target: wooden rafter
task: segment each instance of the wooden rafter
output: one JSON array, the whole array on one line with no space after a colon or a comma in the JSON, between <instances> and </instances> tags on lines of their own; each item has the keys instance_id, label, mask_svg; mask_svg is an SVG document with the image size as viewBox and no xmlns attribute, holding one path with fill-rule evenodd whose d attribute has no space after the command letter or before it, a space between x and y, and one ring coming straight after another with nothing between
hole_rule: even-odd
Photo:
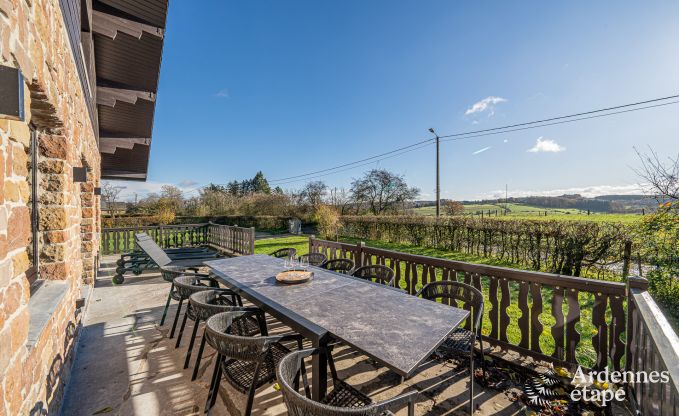
<instances>
[{"instance_id":1,"label":"wooden rafter","mask_svg":"<svg viewBox=\"0 0 679 416\"><path fill-rule=\"evenodd\" d=\"M115 107L116 101L120 101L132 104L136 103L138 99L142 99L154 102L156 97L156 94L152 92L118 88L98 86L97 89L97 104L104 105L111 107Z\"/></svg>"},{"instance_id":2,"label":"wooden rafter","mask_svg":"<svg viewBox=\"0 0 679 416\"><path fill-rule=\"evenodd\" d=\"M94 32L108 37L115 40L119 31L140 39L144 32L158 37L163 38L164 34L163 29L142 23L137 22L99 11L95 10L92 13L92 27Z\"/></svg>"},{"instance_id":3,"label":"wooden rafter","mask_svg":"<svg viewBox=\"0 0 679 416\"><path fill-rule=\"evenodd\" d=\"M100 137L100 152L103 153L114 154L117 148L132 149L135 144L150 145L151 139L149 138L131 138L109 137Z\"/></svg>"}]
</instances>

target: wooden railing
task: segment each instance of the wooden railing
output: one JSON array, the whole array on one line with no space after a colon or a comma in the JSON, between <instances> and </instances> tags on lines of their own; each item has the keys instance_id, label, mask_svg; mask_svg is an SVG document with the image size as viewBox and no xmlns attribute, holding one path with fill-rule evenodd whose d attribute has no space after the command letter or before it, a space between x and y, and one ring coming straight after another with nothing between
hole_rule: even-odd
<instances>
[{"instance_id":1,"label":"wooden railing","mask_svg":"<svg viewBox=\"0 0 679 416\"><path fill-rule=\"evenodd\" d=\"M116 228L103 228L101 234L101 254L114 254L130 252L135 249L134 237L134 233L145 232L162 248L196 246L207 243L207 228L208 224L183 224L181 225L145 226L122 227Z\"/></svg>"},{"instance_id":2,"label":"wooden railing","mask_svg":"<svg viewBox=\"0 0 679 416\"><path fill-rule=\"evenodd\" d=\"M395 285L413 294L426 283L437 280L458 280L472 285L483 292L486 299L486 312L484 316L484 339L491 343L536 358L572 368L579 365L597 370L608 368L612 370L669 372L669 382L627 384L628 396L640 415L677 415L679 410L679 338L647 291L648 283L644 278L630 277L626 283L605 281L475 264L367 247L364 243L350 244L316 239L312 237L309 241L309 252L320 252L331 258L352 258L357 265L382 264L391 267L396 273ZM518 335L511 339L510 330L513 324ZM552 326L544 324L548 317L552 317Z\"/></svg>"},{"instance_id":3,"label":"wooden railing","mask_svg":"<svg viewBox=\"0 0 679 416\"><path fill-rule=\"evenodd\" d=\"M353 259L357 265L382 264L391 267L396 273L395 285L414 295L425 283L437 280L458 280L472 285L483 292L486 298L484 321L484 334L491 343L514 350L526 355L564 365L581 364L586 367L602 368L610 364L614 369L621 369L624 364L625 343L621 337L625 329L625 306L626 288L624 283L604 281L468 263L405 253L370 247L360 243L356 245L310 238L310 251L324 253L330 258L344 257ZM551 318L554 323L551 327L543 323ZM584 328L589 329L589 333L581 334ZM589 309L588 313L582 314L582 309Z\"/></svg>"},{"instance_id":4,"label":"wooden railing","mask_svg":"<svg viewBox=\"0 0 679 416\"><path fill-rule=\"evenodd\" d=\"M185 247L192 246L209 245L227 254L234 255L246 255L254 253L254 247L255 235L254 228L210 224L189 224L154 226L139 226L101 229L101 255L116 254L129 252L135 250L134 233L145 232L162 248Z\"/></svg>"},{"instance_id":5,"label":"wooden railing","mask_svg":"<svg viewBox=\"0 0 679 416\"><path fill-rule=\"evenodd\" d=\"M254 254L255 235L255 231L254 227L248 228L209 223L207 230L207 240L208 244L229 254L245 255Z\"/></svg>"},{"instance_id":6,"label":"wooden railing","mask_svg":"<svg viewBox=\"0 0 679 416\"><path fill-rule=\"evenodd\" d=\"M632 334L628 346L626 369L634 373L643 372L649 374L654 371L659 372L667 372L669 376L669 383L640 383L628 385L628 392L638 413L644 415L676 415L679 411L679 339L667 320L648 292L648 282L642 278L629 278L629 297L628 310L630 318L628 322L628 333Z\"/></svg>"}]
</instances>

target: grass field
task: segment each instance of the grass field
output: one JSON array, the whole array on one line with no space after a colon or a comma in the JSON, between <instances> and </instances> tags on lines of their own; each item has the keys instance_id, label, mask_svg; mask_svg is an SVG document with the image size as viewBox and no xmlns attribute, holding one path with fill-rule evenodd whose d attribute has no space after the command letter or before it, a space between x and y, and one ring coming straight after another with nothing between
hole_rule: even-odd
<instances>
[{"instance_id":1,"label":"grass field","mask_svg":"<svg viewBox=\"0 0 679 416\"><path fill-rule=\"evenodd\" d=\"M581 310L581 320L576 326L577 331L581 334L581 339L576 349L577 360L583 365L590 366L596 361L596 355L592 345L592 337L596 334L596 330L591 321L591 315L594 298L592 294L579 293L579 303ZM483 264L512 267L512 264L501 262L486 258L461 253L449 252L442 250L373 241L366 241L366 245L375 247L421 255ZM255 252L259 254L268 254L280 248L289 247L296 248L299 255L308 253L308 237L294 237L274 238L258 240L255 245ZM542 288L543 312L539 318L544 326L540 339L540 345L544 354L551 354L554 350L554 341L551 335L551 326L555 324L551 307L552 290L548 288ZM517 283L510 283L510 293L511 301L507 311L510 318L510 323L507 329L509 341L514 344L519 344L521 335L518 326L518 320L522 314L518 306L518 294L519 288ZM490 333L489 311L490 307L489 292L489 283L487 279L481 279L486 305L484 313L484 323L482 331L486 335ZM568 307L564 301L563 312L565 317L567 313ZM417 289L422 286L418 282ZM533 303L529 301L529 308ZM404 288L406 283L401 282ZM609 315L606 320L611 320ZM353 243L356 241L346 240Z\"/></svg>"},{"instance_id":2,"label":"grass field","mask_svg":"<svg viewBox=\"0 0 679 416\"><path fill-rule=\"evenodd\" d=\"M589 216L586 211L575 209L545 208L521 204L511 203L506 205L509 211L506 215L502 215L504 208L504 204L465 204L465 215L479 215L478 212L483 211L485 217L490 213L491 218L506 219L527 219L550 220L590 221L605 222L613 222L632 223L638 221L642 216L638 214L623 214L597 213L591 212ZM419 215L434 216L436 208L433 206L414 208L413 212Z\"/></svg>"}]
</instances>

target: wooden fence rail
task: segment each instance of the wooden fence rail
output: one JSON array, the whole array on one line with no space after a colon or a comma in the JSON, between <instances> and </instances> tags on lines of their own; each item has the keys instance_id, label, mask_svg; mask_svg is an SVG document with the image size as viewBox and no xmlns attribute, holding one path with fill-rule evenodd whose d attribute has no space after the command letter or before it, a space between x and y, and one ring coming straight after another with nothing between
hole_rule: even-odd
<instances>
[{"instance_id":1,"label":"wooden fence rail","mask_svg":"<svg viewBox=\"0 0 679 416\"><path fill-rule=\"evenodd\" d=\"M661 372L667 372L669 376L669 383L637 383L628 385L628 393L639 414L655 416L679 415L679 339L667 320L648 292L648 283L645 279L636 277L628 279L629 291L629 299L628 310L630 317L627 330L631 335L628 347L626 369L634 373L645 372L649 375L652 371Z\"/></svg>"},{"instance_id":2,"label":"wooden fence rail","mask_svg":"<svg viewBox=\"0 0 679 416\"><path fill-rule=\"evenodd\" d=\"M208 223L206 224L189 224L154 226L139 226L102 229L101 238L101 255L116 254L129 252L135 250L134 233L145 232L162 248L185 247L192 246L209 245L230 255L246 255L254 253L254 245L255 235L254 228L246 228Z\"/></svg>"}]
</instances>

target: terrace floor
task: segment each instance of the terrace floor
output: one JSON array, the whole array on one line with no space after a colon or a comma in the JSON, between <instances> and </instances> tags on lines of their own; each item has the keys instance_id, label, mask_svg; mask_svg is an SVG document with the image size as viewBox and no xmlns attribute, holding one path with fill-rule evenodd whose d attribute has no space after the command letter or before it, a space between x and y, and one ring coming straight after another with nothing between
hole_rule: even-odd
<instances>
[{"instance_id":1,"label":"terrace floor","mask_svg":"<svg viewBox=\"0 0 679 416\"><path fill-rule=\"evenodd\" d=\"M203 357L199 380L190 382L192 368L182 369L191 328L186 328L181 348L174 349L174 341L167 338L171 323L158 327L169 285L156 273L146 273L140 276L127 276L124 285L112 285L109 277L99 277L88 303L71 379L65 394L62 415L193 415L202 414L207 393L214 352L207 347ZM340 376L375 400L387 399L412 388L422 389L449 378L431 394L423 395L415 410L418 415L468 415L468 394L469 376L463 365L458 371L450 362L435 360L426 363L418 374L399 386L400 378L394 373L349 348L341 348L334 351ZM511 392L482 388L476 383L476 415L523 415L526 407L510 400ZM270 386L257 391L253 415L283 415L287 413L280 393ZM238 416L244 405L244 397L224 383L212 414ZM270 332L287 331L283 325L270 319ZM102 261L102 265L116 261L114 257ZM167 316L174 317L174 305ZM398 415L407 413L403 409Z\"/></svg>"}]
</instances>

